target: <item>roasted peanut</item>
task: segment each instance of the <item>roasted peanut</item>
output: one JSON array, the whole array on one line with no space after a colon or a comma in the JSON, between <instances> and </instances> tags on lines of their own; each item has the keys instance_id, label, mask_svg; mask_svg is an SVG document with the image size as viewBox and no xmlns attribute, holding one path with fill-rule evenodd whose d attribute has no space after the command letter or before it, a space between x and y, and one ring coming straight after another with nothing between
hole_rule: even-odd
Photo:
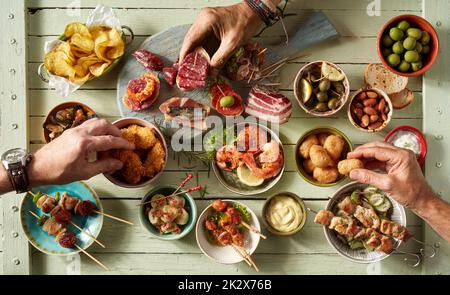
<instances>
[{"instance_id":1,"label":"roasted peanut","mask_svg":"<svg viewBox=\"0 0 450 295\"><path fill-rule=\"evenodd\" d=\"M364 107L364 110L363 108L364 113L365 113L369 115L375 115L378 113L371 107Z\"/></svg>"}]
</instances>

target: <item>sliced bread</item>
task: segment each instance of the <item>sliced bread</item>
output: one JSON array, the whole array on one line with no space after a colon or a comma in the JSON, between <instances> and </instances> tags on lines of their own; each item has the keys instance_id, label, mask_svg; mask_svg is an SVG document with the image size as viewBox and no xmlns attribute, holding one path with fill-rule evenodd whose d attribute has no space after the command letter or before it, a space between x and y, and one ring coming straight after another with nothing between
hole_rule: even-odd
<instances>
[{"instance_id":1,"label":"sliced bread","mask_svg":"<svg viewBox=\"0 0 450 295\"><path fill-rule=\"evenodd\" d=\"M400 109L404 108L412 103L414 99L414 93L410 89L406 88L401 91L400 92L389 95L391 101L394 108L396 109Z\"/></svg>"},{"instance_id":2,"label":"sliced bread","mask_svg":"<svg viewBox=\"0 0 450 295\"><path fill-rule=\"evenodd\" d=\"M385 68L382 64L369 64L366 68L364 78L365 76L365 83L371 87L380 89L387 93L388 95L398 93L404 90L408 83L408 77L399 76Z\"/></svg>"}]
</instances>

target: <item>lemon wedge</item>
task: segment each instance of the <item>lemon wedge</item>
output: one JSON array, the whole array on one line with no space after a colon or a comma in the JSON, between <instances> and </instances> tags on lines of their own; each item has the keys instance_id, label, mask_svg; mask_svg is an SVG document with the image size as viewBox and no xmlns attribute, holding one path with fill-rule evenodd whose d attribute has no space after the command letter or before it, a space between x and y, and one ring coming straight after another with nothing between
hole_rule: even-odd
<instances>
[{"instance_id":1,"label":"lemon wedge","mask_svg":"<svg viewBox=\"0 0 450 295\"><path fill-rule=\"evenodd\" d=\"M254 176L251 172L247 167L246 165L242 165L237 168L237 174L239 179L243 184L254 187L257 186L261 185L264 181L264 179Z\"/></svg>"},{"instance_id":2,"label":"lemon wedge","mask_svg":"<svg viewBox=\"0 0 450 295\"><path fill-rule=\"evenodd\" d=\"M307 103L311 97L312 93L312 87L311 85L306 79L302 78L300 82L300 87L301 95L303 103Z\"/></svg>"},{"instance_id":3,"label":"lemon wedge","mask_svg":"<svg viewBox=\"0 0 450 295\"><path fill-rule=\"evenodd\" d=\"M344 79L345 75L342 73L337 69L325 62L323 62L321 68L322 75L327 78L331 81L340 81Z\"/></svg>"}]
</instances>

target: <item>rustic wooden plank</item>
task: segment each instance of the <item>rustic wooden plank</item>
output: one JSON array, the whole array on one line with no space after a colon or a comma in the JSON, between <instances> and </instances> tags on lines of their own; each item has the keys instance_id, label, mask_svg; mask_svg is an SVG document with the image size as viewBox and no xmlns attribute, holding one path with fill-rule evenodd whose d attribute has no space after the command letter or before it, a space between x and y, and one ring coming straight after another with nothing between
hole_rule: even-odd
<instances>
[{"instance_id":1,"label":"rustic wooden plank","mask_svg":"<svg viewBox=\"0 0 450 295\"><path fill-rule=\"evenodd\" d=\"M424 129L428 143L428 155L426 165L426 175L427 179L435 191L444 199L450 203L450 175L449 171L450 163L450 135L449 131L450 109L450 96L449 92L450 86L450 71L448 62L450 59L450 39L449 35L450 25L450 5L449 1L428 0L423 2L424 17L434 25L439 35L440 43L440 54L435 64L431 70L425 74L424 81ZM438 236L429 226L425 226L425 240L430 243L440 242L441 246L436 258L426 260L423 269L425 274L449 274L450 270L448 262L450 255L450 244Z\"/></svg>"},{"instance_id":2,"label":"rustic wooden plank","mask_svg":"<svg viewBox=\"0 0 450 295\"><path fill-rule=\"evenodd\" d=\"M119 8L114 10L123 24L130 26L136 35L152 35L169 27L193 22L198 12L198 9L191 9L187 10L179 9L123 9ZM356 11L352 10L324 10L324 12L330 20L336 27L341 36L360 36L364 37L377 35L378 31L387 20L397 15L398 11L386 11L382 13L380 17L368 17L365 10ZM75 21L85 20L89 14L91 10L87 9L81 9L79 15L74 15L70 9L43 9L30 12L28 15L29 20L28 25L29 30L28 35L58 35L62 33L66 24ZM289 32L295 30L312 10L291 9L289 13L296 13L297 15L285 19L285 23ZM282 32L281 24L268 29L264 33L265 36L279 36ZM411 14L420 14L420 12L412 11Z\"/></svg>"},{"instance_id":3,"label":"rustic wooden plank","mask_svg":"<svg viewBox=\"0 0 450 295\"><path fill-rule=\"evenodd\" d=\"M54 90L49 89L47 90L29 90L29 99L30 116L46 116L51 109L57 105L69 101L75 101L83 103L89 106L101 116L114 117L121 116L117 106L116 90L88 90L84 89L76 91L65 98L58 95ZM407 108L399 110L395 110L394 118L422 118L422 93L416 91L414 102ZM291 101L293 105L292 118L312 118L313 116L306 113L299 107L293 91L282 91ZM343 110L332 116L334 118L347 118L346 107Z\"/></svg>"},{"instance_id":4,"label":"rustic wooden plank","mask_svg":"<svg viewBox=\"0 0 450 295\"><path fill-rule=\"evenodd\" d=\"M3 3L0 18L0 27L9 34L1 38L0 49L2 55L0 67L0 109L1 127L0 131L1 141L1 152L18 147L27 148L27 91L28 87L26 69L27 71L26 17L24 1L8 1ZM2 196L0 200L3 204L2 216L3 220L3 236L2 241L3 245L2 266L4 274L26 274L30 273L29 247L25 237L22 232L17 209L19 205L21 198L14 193L10 193Z\"/></svg>"},{"instance_id":5,"label":"rustic wooden plank","mask_svg":"<svg viewBox=\"0 0 450 295\"><path fill-rule=\"evenodd\" d=\"M104 272L94 263L83 255L81 259L81 274L115 274L128 275L133 274L148 275L152 274L169 275L182 275L205 274L213 275L238 274L245 274L254 275L255 271L243 263L231 265L220 265L200 254L96 254L96 257L112 270L108 272ZM261 270L259 274L271 274L275 275L286 274L376 274L420 274L420 268L412 268L406 265L403 260L403 255L395 255L379 263L367 265L349 262L337 254L320 254L300 255L280 254L282 255L256 254L253 258ZM63 257L51 256L36 252L33 256L35 263L33 274L66 274L67 259Z\"/></svg>"},{"instance_id":6,"label":"rustic wooden plank","mask_svg":"<svg viewBox=\"0 0 450 295\"><path fill-rule=\"evenodd\" d=\"M154 8L158 9L163 8L186 8L184 9L200 8L208 6L220 6L233 4L237 2L236 0L189 0L181 2L177 0L155 0L151 1L143 0L130 0L126 1L120 0L108 0L107 4L112 7L137 9L146 8ZM304 0L291 0L288 4L288 8L301 8L349 10L365 10L370 1L350 0L331 1L327 0L316 0L312 2ZM390 10L403 11L421 11L421 0L401 0L391 1L383 0L381 7L382 11ZM66 8L67 6L62 4L60 0L26 0L30 8ZM95 8L98 3L98 0L84 0L80 2L82 8Z\"/></svg>"},{"instance_id":7,"label":"rustic wooden plank","mask_svg":"<svg viewBox=\"0 0 450 295\"><path fill-rule=\"evenodd\" d=\"M338 64L348 76L351 90L356 90L364 86L364 71L367 64ZM116 77L121 68L120 64L105 76L90 82L83 86L82 89L99 89L103 90L108 89L116 89L117 83L116 79L111 78ZM292 90L295 77L297 73L304 63L288 63L281 72L279 79L281 83L280 88L286 90ZM40 63L28 63L28 71L29 85L30 89L48 89L49 87L47 83L42 82L37 75L37 68ZM409 83L408 87L412 90L417 92L422 90L421 78L414 77L409 79Z\"/></svg>"}]
</instances>

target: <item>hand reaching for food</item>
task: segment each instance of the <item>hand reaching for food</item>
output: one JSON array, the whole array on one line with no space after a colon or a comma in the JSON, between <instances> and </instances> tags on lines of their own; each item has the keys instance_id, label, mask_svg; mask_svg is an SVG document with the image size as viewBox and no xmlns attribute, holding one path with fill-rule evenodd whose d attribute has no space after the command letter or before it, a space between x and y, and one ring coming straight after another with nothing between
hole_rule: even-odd
<instances>
[{"instance_id":1,"label":"hand reaching for food","mask_svg":"<svg viewBox=\"0 0 450 295\"><path fill-rule=\"evenodd\" d=\"M112 172L122 168L122 162L113 158L102 158L95 161L89 161L89 154L112 149L134 149L134 145L122 137L119 129L103 119L91 119L79 126L65 131L63 134L36 152L30 165L29 176L32 186L48 184L61 184L75 181L88 179L98 174L103 173Z\"/></svg>"},{"instance_id":2,"label":"hand reaching for food","mask_svg":"<svg viewBox=\"0 0 450 295\"><path fill-rule=\"evenodd\" d=\"M211 62L211 67L219 69L223 66L228 59L233 53L235 49L249 41L256 32L259 27L261 26L262 22L258 15L245 3L240 3L233 5L224 7L204 8L202 9L186 35L180 53L179 61L182 61L188 53L192 51L198 46L203 46L212 36L220 41L220 46L212 57Z\"/></svg>"}]
</instances>

